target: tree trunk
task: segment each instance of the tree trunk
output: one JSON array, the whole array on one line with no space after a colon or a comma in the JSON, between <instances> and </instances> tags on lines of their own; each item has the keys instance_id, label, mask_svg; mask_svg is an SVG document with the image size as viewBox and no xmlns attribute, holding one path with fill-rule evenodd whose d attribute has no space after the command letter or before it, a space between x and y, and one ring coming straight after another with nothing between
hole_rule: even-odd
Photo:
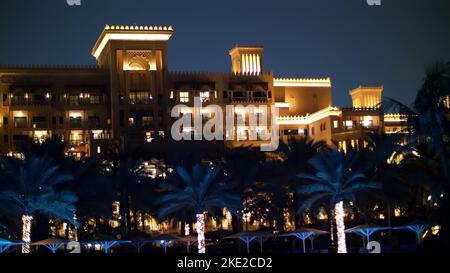
<instances>
[{"instance_id":1,"label":"tree trunk","mask_svg":"<svg viewBox=\"0 0 450 273\"><path fill-rule=\"evenodd\" d=\"M331 209L330 214L329 212L330 218L329 216L330 226L330 236L331 244L334 248L335 241L334 238L335 240L334 231L334 209Z\"/></svg>"},{"instance_id":2,"label":"tree trunk","mask_svg":"<svg viewBox=\"0 0 450 273\"><path fill-rule=\"evenodd\" d=\"M392 212L391 214L392 210L391 205L389 202L387 205L387 216L388 228L389 226L388 232L389 238L392 238L392 228L391 230L392 224Z\"/></svg>"},{"instance_id":3,"label":"tree trunk","mask_svg":"<svg viewBox=\"0 0 450 273\"><path fill-rule=\"evenodd\" d=\"M135 207L133 210L133 230L137 231L138 229L138 211Z\"/></svg>"},{"instance_id":4,"label":"tree trunk","mask_svg":"<svg viewBox=\"0 0 450 273\"><path fill-rule=\"evenodd\" d=\"M344 213L343 205L343 201L342 201L335 204L335 209L334 207L337 232L338 248L338 253L347 253L346 243L345 234Z\"/></svg>"},{"instance_id":5,"label":"tree trunk","mask_svg":"<svg viewBox=\"0 0 450 273\"><path fill-rule=\"evenodd\" d=\"M201 214L197 214L196 217L196 228L197 232L198 248L198 253L206 253L205 244L205 233L204 235L205 229L205 217L203 213Z\"/></svg>"},{"instance_id":6,"label":"tree trunk","mask_svg":"<svg viewBox=\"0 0 450 273\"><path fill-rule=\"evenodd\" d=\"M239 217L234 214L232 214L232 230L235 234L236 233L240 232L242 225L242 219L239 218Z\"/></svg>"},{"instance_id":7,"label":"tree trunk","mask_svg":"<svg viewBox=\"0 0 450 273\"><path fill-rule=\"evenodd\" d=\"M22 240L24 243L22 246L22 253L30 253L31 234L31 230L33 218L33 216L25 215L23 215L22 218L23 227L22 232Z\"/></svg>"}]
</instances>

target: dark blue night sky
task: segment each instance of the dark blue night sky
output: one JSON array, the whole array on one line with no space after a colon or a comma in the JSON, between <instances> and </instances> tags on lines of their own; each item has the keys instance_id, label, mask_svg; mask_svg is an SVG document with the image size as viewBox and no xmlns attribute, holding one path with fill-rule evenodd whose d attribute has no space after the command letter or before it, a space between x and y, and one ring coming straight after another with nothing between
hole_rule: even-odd
<instances>
[{"instance_id":1,"label":"dark blue night sky","mask_svg":"<svg viewBox=\"0 0 450 273\"><path fill-rule=\"evenodd\" d=\"M155 1L151 0L82 0L82 7L69 7L64 0L0 0L0 64L94 64L95 60L90 54L92 46L105 24L174 25L175 33L169 47L169 70L230 71L228 51L235 43L246 44L260 44L265 46L264 60L265 70L273 70L277 77L333 77L334 105L346 105L350 103L348 90L359 85L385 85L385 95L407 103L411 103L424 75L425 67L439 60L450 61L450 0L382 0L382 7L367 6L366 0L230 0L226 1L210 0Z\"/></svg>"}]
</instances>

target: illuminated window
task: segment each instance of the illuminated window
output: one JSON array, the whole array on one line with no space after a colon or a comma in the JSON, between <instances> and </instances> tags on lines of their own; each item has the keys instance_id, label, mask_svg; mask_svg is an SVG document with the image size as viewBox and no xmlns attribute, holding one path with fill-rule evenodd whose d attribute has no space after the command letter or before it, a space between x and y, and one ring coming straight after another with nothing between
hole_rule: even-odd
<instances>
[{"instance_id":1,"label":"illuminated window","mask_svg":"<svg viewBox=\"0 0 450 273\"><path fill-rule=\"evenodd\" d=\"M99 146L97 146L97 153L100 154L101 152L101 147Z\"/></svg>"},{"instance_id":2,"label":"illuminated window","mask_svg":"<svg viewBox=\"0 0 450 273\"><path fill-rule=\"evenodd\" d=\"M339 124L338 120L334 120L333 123L333 127L336 128L334 129L339 128Z\"/></svg>"},{"instance_id":3,"label":"illuminated window","mask_svg":"<svg viewBox=\"0 0 450 273\"><path fill-rule=\"evenodd\" d=\"M82 143L83 141L83 137L82 132L79 131L75 131L70 134L70 142L74 145L78 145Z\"/></svg>"},{"instance_id":4,"label":"illuminated window","mask_svg":"<svg viewBox=\"0 0 450 273\"><path fill-rule=\"evenodd\" d=\"M243 129L239 129L238 128L237 133L238 140L246 140L247 138L247 130Z\"/></svg>"},{"instance_id":5,"label":"illuminated window","mask_svg":"<svg viewBox=\"0 0 450 273\"><path fill-rule=\"evenodd\" d=\"M346 128L351 129L353 126L353 121L352 120L348 120L344 122L344 124Z\"/></svg>"},{"instance_id":6,"label":"illuminated window","mask_svg":"<svg viewBox=\"0 0 450 273\"><path fill-rule=\"evenodd\" d=\"M200 98L201 102L208 102L210 98L210 94L209 91L204 91L200 92Z\"/></svg>"},{"instance_id":7,"label":"illuminated window","mask_svg":"<svg viewBox=\"0 0 450 273\"><path fill-rule=\"evenodd\" d=\"M105 137L102 130L94 130L92 131L93 139L104 139Z\"/></svg>"},{"instance_id":8,"label":"illuminated window","mask_svg":"<svg viewBox=\"0 0 450 273\"><path fill-rule=\"evenodd\" d=\"M40 143L41 144L46 140L48 136L47 131L35 131L34 134L34 140L36 143Z\"/></svg>"},{"instance_id":9,"label":"illuminated window","mask_svg":"<svg viewBox=\"0 0 450 273\"><path fill-rule=\"evenodd\" d=\"M132 104L149 104L152 98L149 92L130 92L129 97L131 105Z\"/></svg>"},{"instance_id":10,"label":"illuminated window","mask_svg":"<svg viewBox=\"0 0 450 273\"><path fill-rule=\"evenodd\" d=\"M92 104L99 104L100 102L100 96L96 95L91 95L89 99L91 105Z\"/></svg>"},{"instance_id":11,"label":"illuminated window","mask_svg":"<svg viewBox=\"0 0 450 273\"><path fill-rule=\"evenodd\" d=\"M373 121L371 116L364 116L362 122L361 120L361 125L366 128L369 128L373 126Z\"/></svg>"},{"instance_id":12,"label":"illuminated window","mask_svg":"<svg viewBox=\"0 0 450 273\"><path fill-rule=\"evenodd\" d=\"M142 126L148 126L150 125L152 120L153 120L153 118L149 116L143 116L142 119Z\"/></svg>"},{"instance_id":13,"label":"illuminated window","mask_svg":"<svg viewBox=\"0 0 450 273\"><path fill-rule=\"evenodd\" d=\"M173 99L174 97L174 91L170 91L170 99Z\"/></svg>"},{"instance_id":14,"label":"illuminated window","mask_svg":"<svg viewBox=\"0 0 450 273\"><path fill-rule=\"evenodd\" d=\"M180 92L180 102L185 103L189 102L189 92Z\"/></svg>"},{"instance_id":15,"label":"illuminated window","mask_svg":"<svg viewBox=\"0 0 450 273\"><path fill-rule=\"evenodd\" d=\"M79 103L79 96L77 95L70 95L69 98L69 104L72 105L78 105Z\"/></svg>"},{"instance_id":16,"label":"illuminated window","mask_svg":"<svg viewBox=\"0 0 450 273\"><path fill-rule=\"evenodd\" d=\"M153 141L154 137L154 132L152 131L148 132L146 132L145 135L145 142L150 143Z\"/></svg>"},{"instance_id":17,"label":"illuminated window","mask_svg":"<svg viewBox=\"0 0 450 273\"><path fill-rule=\"evenodd\" d=\"M134 124L134 118L130 118L128 119L129 123L128 121L129 126L133 126Z\"/></svg>"}]
</instances>

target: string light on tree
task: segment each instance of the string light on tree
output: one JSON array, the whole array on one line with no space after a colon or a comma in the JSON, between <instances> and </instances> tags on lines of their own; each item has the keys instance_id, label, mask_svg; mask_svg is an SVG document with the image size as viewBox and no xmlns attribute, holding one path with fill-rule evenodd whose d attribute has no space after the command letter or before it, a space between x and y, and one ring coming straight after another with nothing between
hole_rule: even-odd
<instances>
[{"instance_id":1,"label":"string light on tree","mask_svg":"<svg viewBox=\"0 0 450 273\"><path fill-rule=\"evenodd\" d=\"M24 243L22 246L22 253L30 253L31 233L31 228L33 217L28 215L23 215L22 218L23 227L22 240Z\"/></svg>"},{"instance_id":2,"label":"string light on tree","mask_svg":"<svg viewBox=\"0 0 450 273\"><path fill-rule=\"evenodd\" d=\"M185 236L189 236L190 234L190 228L189 224L185 224L185 228L184 226L185 232Z\"/></svg>"},{"instance_id":3,"label":"string light on tree","mask_svg":"<svg viewBox=\"0 0 450 273\"><path fill-rule=\"evenodd\" d=\"M345 231L344 218L344 214L343 201L341 201L335 204L335 206L334 213L335 211L335 216L337 233L338 245L338 253L347 253L346 244Z\"/></svg>"},{"instance_id":4,"label":"string light on tree","mask_svg":"<svg viewBox=\"0 0 450 273\"><path fill-rule=\"evenodd\" d=\"M205 242L205 234L204 236L205 228L205 218L204 213L202 213L196 215L196 227L198 239L198 253L206 253Z\"/></svg>"}]
</instances>

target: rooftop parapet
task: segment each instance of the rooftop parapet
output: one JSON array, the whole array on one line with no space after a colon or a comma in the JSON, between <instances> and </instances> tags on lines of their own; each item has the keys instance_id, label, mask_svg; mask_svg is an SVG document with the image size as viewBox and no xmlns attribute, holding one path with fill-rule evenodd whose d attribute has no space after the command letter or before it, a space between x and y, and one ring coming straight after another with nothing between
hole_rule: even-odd
<instances>
[{"instance_id":1,"label":"rooftop parapet","mask_svg":"<svg viewBox=\"0 0 450 273\"><path fill-rule=\"evenodd\" d=\"M106 25L103 30L96 43L92 51L92 55L97 59L99 57L109 41L115 40L124 41L165 41L169 40L173 33L173 26L142 26Z\"/></svg>"},{"instance_id":2,"label":"rooftop parapet","mask_svg":"<svg viewBox=\"0 0 450 273\"><path fill-rule=\"evenodd\" d=\"M329 77L325 78L274 78L274 86L279 87L331 87L331 79L332 78Z\"/></svg>"},{"instance_id":3,"label":"rooftop parapet","mask_svg":"<svg viewBox=\"0 0 450 273\"><path fill-rule=\"evenodd\" d=\"M330 116L341 116L342 112L339 108L330 106L326 108L321 110L314 113L301 116L281 116L277 118L277 123L280 125L308 125L314 122Z\"/></svg>"},{"instance_id":4,"label":"rooftop parapet","mask_svg":"<svg viewBox=\"0 0 450 273\"><path fill-rule=\"evenodd\" d=\"M29 69L44 70L42 69L51 70L65 70L63 69L70 70L95 70L102 69L97 65L76 65L54 64L38 64L32 65L34 64L30 65L0 65L0 69L2 70L15 69Z\"/></svg>"}]
</instances>

